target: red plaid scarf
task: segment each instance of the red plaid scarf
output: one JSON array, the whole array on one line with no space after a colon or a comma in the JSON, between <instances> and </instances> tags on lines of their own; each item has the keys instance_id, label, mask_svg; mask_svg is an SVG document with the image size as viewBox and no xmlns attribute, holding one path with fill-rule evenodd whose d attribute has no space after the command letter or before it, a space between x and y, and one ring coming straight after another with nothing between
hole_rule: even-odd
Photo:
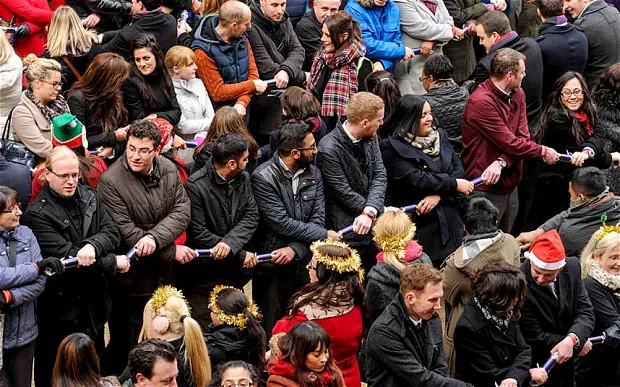
<instances>
[{"instance_id":1,"label":"red plaid scarf","mask_svg":"<svg viewBox=\"0 0 620 387\"><path fill-rule=\"evenodd\" d=\"M353 40L341 52L337 54L326 52L322 47L311 67L310 79L308 86L308 90L312 90L316 88L319 82L323 70L327 65L332 71L323 93L321 104L321 115L326 116L345 115L345 107L349 100L350 96L358 91L357 84L356 60L365 55L365 48L363 43Z\"/></svg>"}]
</instances>

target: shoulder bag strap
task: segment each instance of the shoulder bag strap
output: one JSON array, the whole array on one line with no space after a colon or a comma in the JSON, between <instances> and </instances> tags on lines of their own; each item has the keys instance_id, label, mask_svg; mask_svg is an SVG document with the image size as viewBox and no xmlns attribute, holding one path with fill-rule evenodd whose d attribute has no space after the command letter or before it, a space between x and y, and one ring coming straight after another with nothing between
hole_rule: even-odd
<instances>
[{"instance_id":1,"label":"shoulder bag strap","mask_svg":"<svg viewBox=\"0 0 620 387\"><path fill-rule=\"evenodd\" d=\"M62 56L63 60L69 67L78 80L80 80L82 76L80 74L72 63L68 58L67 56Z\"/></svg>"},{"instance_id":2,"label":"shoulder bag strap","mask_svg":"<svg viewBox=\"0 0 620 387\"><path fill-rule=\"evenodd\" d=\"M16 240L11 236L9 236L9 267L15 267L16 265L17 258L16 249Z\"/></svg>"},{"instance_id":3,"label":"shoulder bag strap","mask_svg":"<svg viewBox=\"0 0 620 387\"><path fill-rule=\"evenodd\" d=\"M3 140L7 140L9 138L10 132L10 124L13 112L15 108L14 106L9 113L9 114L7 117L4 127L1 139Z\"/></svg>"}]
</instances>

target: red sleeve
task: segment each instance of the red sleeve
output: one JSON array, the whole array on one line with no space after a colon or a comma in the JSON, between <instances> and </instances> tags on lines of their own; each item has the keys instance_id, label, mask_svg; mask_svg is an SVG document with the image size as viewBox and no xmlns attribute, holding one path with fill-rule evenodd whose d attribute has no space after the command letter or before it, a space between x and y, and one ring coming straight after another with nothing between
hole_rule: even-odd
<instances>
[{"instance_id":1,"label":"red sleeve","mask_svg":"<svg viewBox=\"0 0 620 387\"><path fill-rule=\"evenodd\" d=\"M46 2L41 2L39 7L34 6L27 1L21 0L0 0L0 4L18 17L19 18L28 21L32 31L33 25L29 23L39 24L38 28L50 24L53 14Z\"/></svg>"},{"instance_id":2,"label":"red sleeve","mask_svg":"<svg viewBox=\"0 0 620 387\"><path fill-rule=\"evenodd\" d=\"M277 322L272 330L272 335L280 333L287 333L291 330L298 324L305 321L308 321L307 317L301 312L297 312L292 318L284 317Z\"/></svg>"}]
</instances>

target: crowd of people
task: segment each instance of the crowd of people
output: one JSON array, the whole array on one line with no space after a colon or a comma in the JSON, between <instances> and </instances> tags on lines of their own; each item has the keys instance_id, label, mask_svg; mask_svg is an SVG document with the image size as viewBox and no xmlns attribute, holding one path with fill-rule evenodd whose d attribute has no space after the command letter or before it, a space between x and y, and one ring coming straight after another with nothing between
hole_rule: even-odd
<instances>
[{"instance_id":1,"label":"crowd of people","mask_svg":"<svg viewBox=\"0 0 620 387\"><path fill-rule=\"evenodd\" d=\"M598 0L51 0L0 0L0 311L0 385L21 387L118 386L275 387L525 386L620 387L620 197L620 102L620 2Z\"/></svg>"}]
</instances>

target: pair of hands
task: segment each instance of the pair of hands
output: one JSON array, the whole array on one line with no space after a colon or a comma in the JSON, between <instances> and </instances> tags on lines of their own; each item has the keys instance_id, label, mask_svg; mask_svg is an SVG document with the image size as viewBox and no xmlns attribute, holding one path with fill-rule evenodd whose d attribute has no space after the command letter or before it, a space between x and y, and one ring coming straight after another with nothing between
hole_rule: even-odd
<instances>
[{"instance_id":1,"label":"pair of hands","mask_svg":"<svg viewBox=\"0 0 620 387\"><path fill-rule=\"evenodd\" d=\"M482 179L486 185L491 185L496 184L499 180L501 176L502 168L499 162L496 160L486 168L482 174ZM544 162L551 165L557 163L559 160L559 156L556 150L552 148L546 147L546 153L543 157Z\"/></svg>"},{"instance_id":2,"label":"pair of hands","mask_svg":"<svg viewBox=\"0 0 620 387\"><path fill-rule=\"evenodd\" d=\"M562 364L568 361L573 357L574 343L573 338L569 335L557 344L550 352L553 354L557 353L558 357L556 361L558 364ZM580 358L586 355L591 351L593 345L591 341L587 340L579 354Z\"/></svg>"}]
</instances>

